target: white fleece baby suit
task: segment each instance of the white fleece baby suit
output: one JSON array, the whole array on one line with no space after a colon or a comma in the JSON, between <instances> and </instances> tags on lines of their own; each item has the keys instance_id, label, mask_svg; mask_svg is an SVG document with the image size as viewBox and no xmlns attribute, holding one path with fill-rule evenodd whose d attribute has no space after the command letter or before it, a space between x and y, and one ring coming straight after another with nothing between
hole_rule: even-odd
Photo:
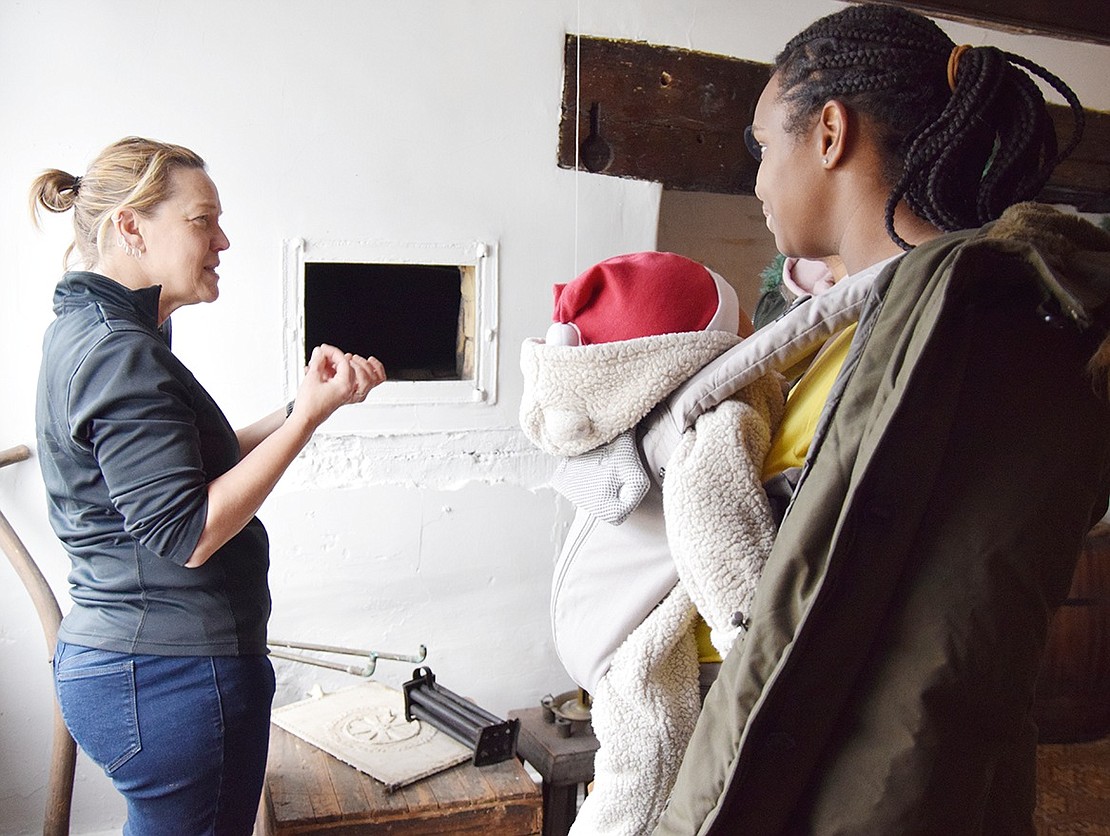
<instances>
[{"instance_id":1,"label":"white fleece baby suit","mask_svg":"<svg viewBox=\"0 0 1110 836\"><path fill-rule=\"evenodd\" d=\"M677 582L659 599L645 601L646 617L620 627L619 614L606 613L608 629L624 631L608 640L615 647L599 680L580 683L592 693L594 730L600 745L594 761L595 783L574 824L572 834L639 836L651 830L663 809L699 712L698 661L694 627L698 611L710 625L713 644L724 655L738 632L732 614L746 611L774 537L774 522L760 482L761 466L783 408L782 378L774 373L762 375L696 419L667 463L661 496L670 556ZM538 447L555 456L579 456L634 428L656 406L707 363L741 341L728 332L704 331L669 334L584 346L549 346L536 339L525 342L520 356L526 384L520 412L523 431ZM589 566L608 559L605 551L592 551L587 537L568 558L578 562L577 583L588 583ZM585 644L558 643L558 649L569 670L577 669L571 654L598 652ZM622 546L618 529L604 532L606 548L638 548L634 538ZM601 587L586 591L600 609L612 608L612 597ZM629 572L628 584L636 585L635 572ZM558 618L559 597L552 604Z\"/></svg>"}]
</instances>

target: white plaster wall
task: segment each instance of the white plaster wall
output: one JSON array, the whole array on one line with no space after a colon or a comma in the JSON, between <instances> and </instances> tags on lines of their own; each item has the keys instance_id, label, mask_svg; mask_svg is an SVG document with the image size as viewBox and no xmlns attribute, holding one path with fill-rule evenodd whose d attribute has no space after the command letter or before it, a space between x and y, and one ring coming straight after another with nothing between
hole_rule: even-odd
<instances>
[{"instance_id":1,"label":"white plaster wall","mask_svg":"<svg viewBox=\"0 0 1110 836\"><path fill-rule=\"evenodd\" d=\"M27 222L25 190L38 169L57 166L79 174L98 149L125 134L147 135L191 146L204 155L221 192L232 248L223 256L221 300L175 315L175 348L238 425L284 400L281 244L292 237L446 243L486 240L500 243L500 398L496 405L365 409L365 435L320 434L260 512L272 535L273 634L286 638L406 652L425 642L438 681L500 713L569 686L549 643L546 600L550 569L569 521L569 509L545 485L550 463L532 451L515 426L521 383L516 354L522 338L542 333L550 316L550 284L605 256L654 246L660 194L656 185L566 172L554 165L565 31L643 40L764 60L810 20L842 6L830 0L674 2L667 0L199 0L184 4L87 0L0 0L0 233L6 268L0 281L0 448L33 441L33 404L40 334L51 318L50 297L69 235L69 218L49 218L40 233ZM0 834L39 831L48 758L50 682L46 651L31 604L7 563L0 561ZM999 43L1042 62L1070 81L1089 106L1110 109L1110 49L950 27L959 41ZM66 561L48 529L36 463L0 470L0 507L27 542L65 604ZM82 757L75 792L73 833L119 830L124 810L105 778ZM343 675L279 662L279 704L298 698L315 681L330 689L353 681ZM411 675L410 665L381 663L380 679L397 685Z\"/></svg>"}]
</instances>

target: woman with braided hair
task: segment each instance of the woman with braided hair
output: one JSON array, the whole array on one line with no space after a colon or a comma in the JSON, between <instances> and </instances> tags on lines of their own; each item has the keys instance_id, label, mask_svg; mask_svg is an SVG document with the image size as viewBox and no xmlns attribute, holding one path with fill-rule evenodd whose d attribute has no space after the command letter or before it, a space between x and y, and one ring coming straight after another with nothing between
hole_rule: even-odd
<instances>
[{"instance_id":1,"label":"woman with braided hair","mask_svg":"<svg viewBox=\"0 0 1110 836\"><path fill-rule=\"evenodd\" d=\"M1050 614L1065 596L1085 533L1106 511L1110 485L1110 408L1106 375L1110 359L1110 236L1075 216L1033 202L1057 163L1075 147L1082 129L1082 107L1064 83L1029 60L989 47L958 47L929 19L889 6L861 4L821 19L792 40L777 58L747 138L761 162L755 188L780 251L788 257L840 256L852 282L867 276L871 290L858 322L825 345L790 395L776 445L803 457L802 471L748 613L747 630L733 645L707 698L656 834L1033 834L1036 730L1032 717L1034 687ZM1034 75L1060 92L1076 114L1070 138L1061 148Z\"/></svg>"},{"instance_id":2,"label":"woman with braided hair","mask_svg":"<svg viewBox=\"0 0 1110 836\"><path fill-rule=\"evenodd\" d=\"M835 177L843 156L863 151L883 198L883 224L891 241L903 250L937 233L977 227L999 217L1011 204L1036 198L1056 164L1076 148L1084 126L1083 110L1075 94L1059 78L1027 59L990 47L956 46L934 23L918 15L886 6L862 5L822 19L793 39L776 59L774 74L762 97L753 126L748 133L748 145L761 162L772 162L801 145L803 136L818 127L815 162ZM1044 79L1068 101L1076 120L1068 143L1058 151L1056 133L1039 89L1025 69ZM775 186L766 184L769 165L761 165L757 194ZM775 143L767 146L775 130L784 134Z\"/></svg>"}]
</instances>

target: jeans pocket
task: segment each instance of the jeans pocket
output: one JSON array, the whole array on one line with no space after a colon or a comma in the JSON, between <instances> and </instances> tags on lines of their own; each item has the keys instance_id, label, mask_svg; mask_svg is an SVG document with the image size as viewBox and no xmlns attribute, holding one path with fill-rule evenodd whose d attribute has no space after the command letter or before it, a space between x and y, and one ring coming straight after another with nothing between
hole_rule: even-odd
<instances>
[{"instance_id":1,"label":"jeans pocket","mask_svg":"<svg viewBox=\"0 0 1110 836\"><path fill-rule=\"evenodd\" d=\"M55 682L60 709L67 727L80 748L108 773L112 773L141 750L136 702L134 662L121 654L90 652L89 656L109 657L110 661L89 659L89 663L70 668L62 664L55 664ZM72 661L76 662L82 657L75 657Z\"/></svg>"}]
</instances>

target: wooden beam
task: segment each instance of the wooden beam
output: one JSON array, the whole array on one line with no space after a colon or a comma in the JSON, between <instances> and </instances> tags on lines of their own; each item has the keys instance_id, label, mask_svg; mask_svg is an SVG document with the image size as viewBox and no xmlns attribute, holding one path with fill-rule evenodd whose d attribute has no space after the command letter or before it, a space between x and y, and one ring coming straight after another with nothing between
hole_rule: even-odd
<instances>
[{"instance_id":1,"label":"wooden beam","mask_svg":"<svg viewBox=\"0 0 1110 836\"><path fill-rule=\"evenodd\" d=\"M1110 113L1086 110L1086 126L1082 140L1074 152L1056 167L1039 199L1047 202L1072 204L1084 212L1110 212ZM1070 109L1062 106L1048 105L1062 143L1069 134L1073 121Z\"/></svg>"},{"instance_id":2,"label":"wooden beam","mask_svg":"<svg viewBox=\"0 0 1110 836\"><path fill-rule=\"evenodd\" d=\"M581 42L581 112L578 119L579 159L584 170L624 177L658 181L668 188L731 194L752 193L757 163L744 148L743 133L770 73L766 65L666 46L582 37ZM570 169L575 167L576 65L578 39L568 34L565 47L565 75L559 143L559 164Z\"/></svg>"},{"instance_id":3,"label":"wooden beam","mask_svg":"<svg viewBox=\"0 0 1110 836\"><path fill-rule=\"evenodd\" d=\"M969 24L1022 32L1110 45L1110 17L1107 13L1106 0L1012 0L884 0L884 2L914 10L930 16L950 19Z\"/></svg>"},{"instance_id":4,"label":"wooden beam","mask_svg":"<svg viewBox=\"0 0 1110 836\"><path fill-rule=\"evenodd\" d=\"M733 194L753 194L757 164L745 148L743 134L771 70L767 64L646 43L581 37L571 34L565 42L563 97L558 146L558 165L575 169L576 123L579 169L596 173L660 182L667 189ZM1091 212L1110 211L1110 114L1087 110L1087 129L1082 143L1069 160L1059 166L1041 199L1069 203ZM1065 107L1050 106L1057 128L1063 138L1069 137L1073 119ZM576 88L576 76L581 78L581 94Z\"/></svg>"}]
</instances>

